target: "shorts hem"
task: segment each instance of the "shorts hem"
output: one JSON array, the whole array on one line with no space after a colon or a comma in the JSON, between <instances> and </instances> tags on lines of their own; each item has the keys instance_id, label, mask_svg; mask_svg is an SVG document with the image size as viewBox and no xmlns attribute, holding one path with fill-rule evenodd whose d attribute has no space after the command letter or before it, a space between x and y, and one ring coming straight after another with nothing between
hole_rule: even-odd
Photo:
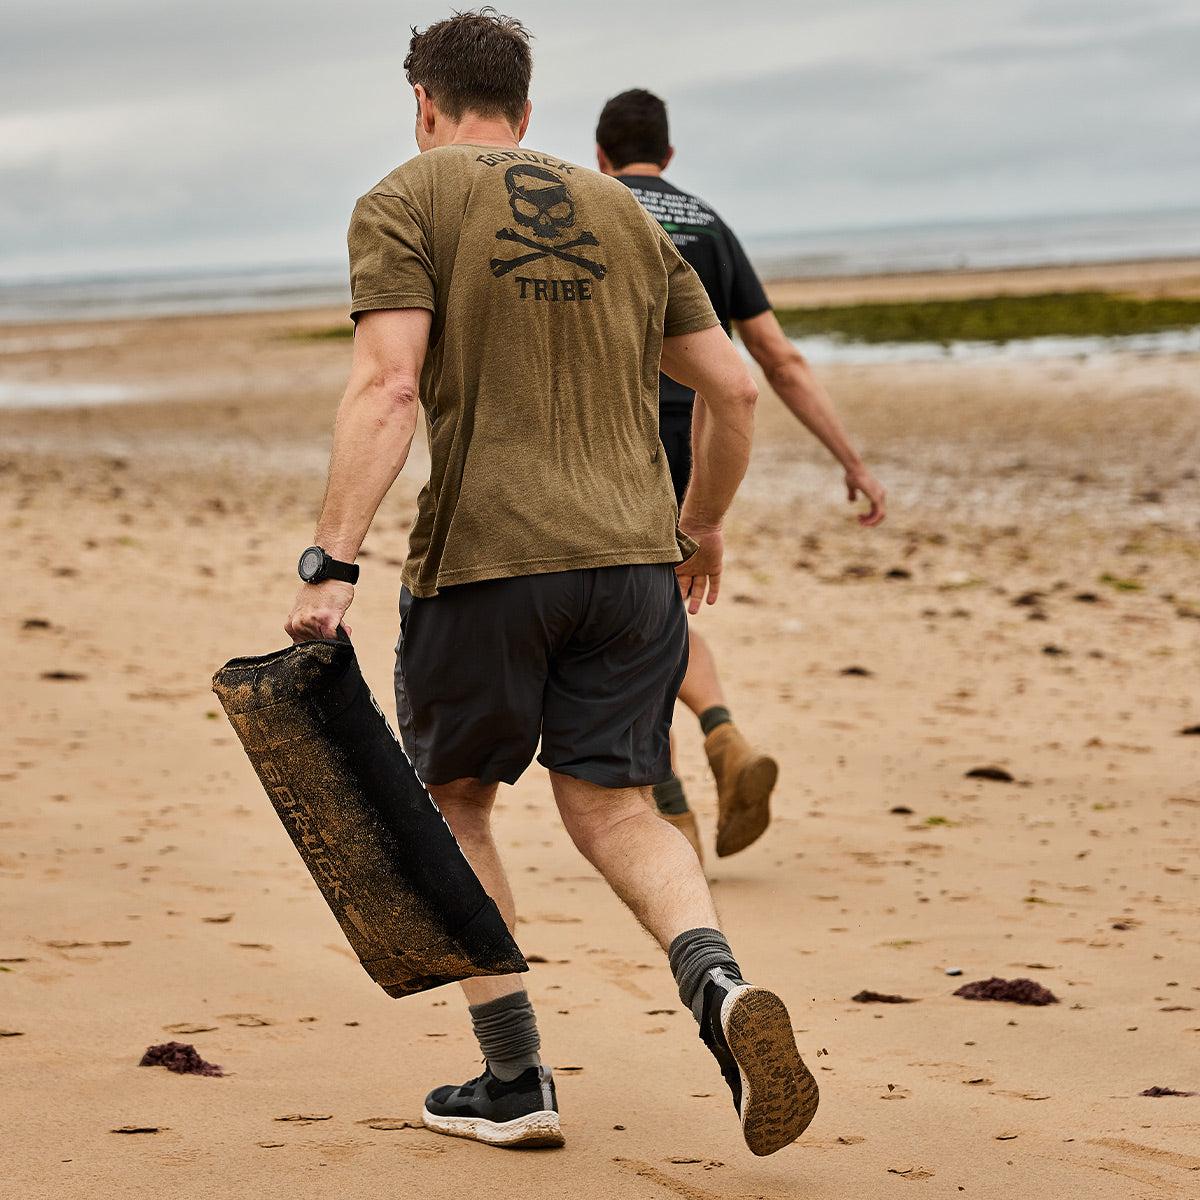
<instances>
[{"instance_id":1,"label":"shorts hem","mask_svg":"<svg viewBox=\"0 0 1200 1200\"><path fill-rule=\"evenodd\" d=\"M573 765L567 768L553 766L539 757L537 761L549 771L583 781L610 790L619 790L629 788L651 787L666 781L672 777L669 767L665 775L656 771L634 776L605 771L587 764Z\"/></svg>"}]
</instances>

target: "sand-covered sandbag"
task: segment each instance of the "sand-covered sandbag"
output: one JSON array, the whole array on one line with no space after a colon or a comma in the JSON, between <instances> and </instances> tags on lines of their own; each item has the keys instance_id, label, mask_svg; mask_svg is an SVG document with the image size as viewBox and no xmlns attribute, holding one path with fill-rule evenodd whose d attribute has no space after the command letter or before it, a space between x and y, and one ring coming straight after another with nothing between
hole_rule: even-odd
<instances>
[{"instance_id":1,"label":"sand-covered sandbag","mask_svg":"<svg viewBox=\"0 0 1200 1200\"><path fill-rule=\"evenodd\" d=\"M366 971L391 996L401 996L473 976L523 971L528 967L493 901L484 890L370 692L348 639L304 642L264 656L233 659L216 673L212 685L280 818Z\"/></svg>"}]
</instances>

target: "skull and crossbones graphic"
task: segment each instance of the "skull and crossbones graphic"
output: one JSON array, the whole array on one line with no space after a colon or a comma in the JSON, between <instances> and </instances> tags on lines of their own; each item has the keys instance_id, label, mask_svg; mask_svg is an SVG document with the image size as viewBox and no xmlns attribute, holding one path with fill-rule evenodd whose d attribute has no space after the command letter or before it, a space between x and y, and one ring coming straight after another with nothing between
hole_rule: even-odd
<instances>
[{"instance_id":1,"label":"skull and crossbones graphic","mask_svg":"<svg viewBox=\"0 0 1200 1200\"><path fill-rule=\"evenodd\" d=\"M576 209L565 182L554 172L532 164L517 164L504 173L509 205L517 224L530 230L534 236L546 242L559 239L576 223ZM581 246L598 246L599 242L591 232L584 231L573 239L556 246L535 242L511 227L496 232L496 238L530 248L534 252L509 259L492 258L489 265L493 275L499 278L516 269L543 258L554 257L588 271L598 280L604 278L607 268L602 264L568 252Z\"/></svg>"}]
</instances>

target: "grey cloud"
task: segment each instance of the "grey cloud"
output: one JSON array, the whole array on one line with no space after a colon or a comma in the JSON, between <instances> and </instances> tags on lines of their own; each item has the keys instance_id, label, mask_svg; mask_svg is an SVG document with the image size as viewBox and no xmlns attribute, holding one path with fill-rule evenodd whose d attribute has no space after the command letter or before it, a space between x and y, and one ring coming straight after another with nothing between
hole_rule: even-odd
<instances>
[{"instance_id":1,"label":"grey cloud","mask_svg":"<svg viewBox=\"0 0 1200 1200\"><path fill-rule=\"evenodd\" d=\"M1200 164L1194 151L1200 30L1193 0L995 0L977 7L937 0L742 0L572 2L497 0L527 21L536 38L532 143L590 165L594 122L604 99L627 86L648 85L668 99L679 157L671 173L677 183L704 193L741 231L758 231L1115 205L1200 204ZM0 47L0 112L24 138L0 149L0 261L21 250L217 243L266 247L292 235L316 257L339 259L352 200L412 153L412 109L400 69L411 24L423 27L455 6L441 0L207 0L46 0L7 17ZM880 31L900 13L917 44L901 56Z\"/></svg>"},{"instance_id":2,"label":"grey cloud","mask_svg":"<svg viewBox=\"0 0 1200 1200\"><path fill-rule=\"evenodd\" d=\"M42 6L7 24L0 45L0 110L12 113L125 100L145 101L200 89L207 91L277 75L301 75L314 64L350 64L381 55L396 73L407 47L409 33L401 7L383 0L344 0L337 4L300 0L215 0L200 4L169 0L107 0L103 3L59 3Z\"/></svg>"}]
</instances>

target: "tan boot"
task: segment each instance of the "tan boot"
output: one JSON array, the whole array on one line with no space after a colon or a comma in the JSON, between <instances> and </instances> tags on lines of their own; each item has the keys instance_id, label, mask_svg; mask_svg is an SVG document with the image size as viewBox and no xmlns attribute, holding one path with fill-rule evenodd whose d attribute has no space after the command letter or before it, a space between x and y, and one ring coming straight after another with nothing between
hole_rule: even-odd
<instances>
[{"instance_id":1,"label":"tan boot","mask_svg":"<svg viewBox=\"0 0 1200 1200\"><path fill-rule=\"evenodd\" d=\"M775 760L754 750L732 723L726 722L713 729L705 739L705 750L717 784L719 814L716 847L718 857L728 856L747 848L765 831L770 821L769 798L778 776L778 766Z\"/></svg>"},{"instance_id":2,"label":"tan boot","mask_svg":"<svg viewBox=\"0 0 1200 1200\"><path fill-rule=\"evenodd\" d=\"M689 809L681 813L671 814L659 811L658 815L683 833L694 850L700 863L703 864L704 859L702 845L694 812Z\"/></svg>"}]
</instances>

